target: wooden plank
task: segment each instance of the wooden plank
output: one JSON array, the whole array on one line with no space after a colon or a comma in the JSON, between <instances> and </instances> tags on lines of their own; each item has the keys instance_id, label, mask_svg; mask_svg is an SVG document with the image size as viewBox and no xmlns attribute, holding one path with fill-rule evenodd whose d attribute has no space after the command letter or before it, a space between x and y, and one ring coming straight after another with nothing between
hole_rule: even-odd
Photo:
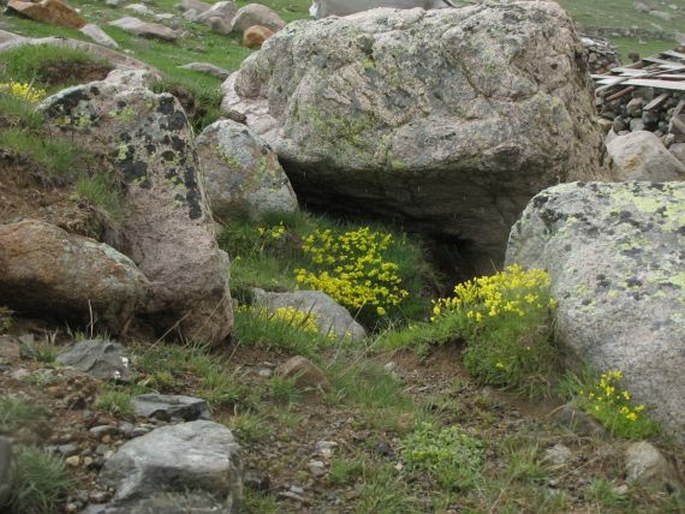
<instances>
[{"instance_id":1,"label":"wooden plank","mask_svg":"<svg viewBox=\"0 0 685 514\"><path fill-rule=\"evenodd\" d=\"M610 102L617 99L622 97L632 92L636 89L634 86L630 86L610 96L605 99L608 102Z\"/></svg>"},{"instance_id":2,"label":"wooden plank","mask_svg":"<svg viewBox=\"0 0 685 514\"><path fill-rule=\"evenodd\" d=\"M672 61L665 60L653 57L646 57L641 60L648 62L656 64L663 68L672 69L674 68L681 69L683 66L679 64Z\"/></svg>"},{"instance_id":3,"label":"wooden plank","mask_svg":"<svg viewBox=\"0 0 685 514\"><path fill-rule=\"evenodd\" d=\"M661 52L662 55L667 55L675 58L681 60L685 61L685 54L672 50L669 50Z\"/></svg>"},{"instance_id":4,"label":"wooden plank","mask_svg":"<svg viewBox=\"0 0 685 514\"><path fill-rule=\"evenodd\" d=\"M645 106L642 110L648 111L660 106L662 104L671 96L671 92L664 92L656 97Z\"/></svg>"},{"instance_id":5,"label":"wooden plank","mask_svg":"<svg viewBox=\"0 0 685 514\"><path fill-rule=\"evenodd\" d=\"M617 75L595 74L591 75L593 79L602 80L614 79L627 76L630 77L647 77L654 76L654 74L645 71L635 70L626 70L621 75ZM657 76L661 78L677 80L685 80L685 73L680 74L676 73L659 73Z\"/></svg>"},{"instance_id":6,"label":"wooden plank","mask_svg":"<svg viewBox=\"0 0 685 514\"><path fill-rule=\"evenodd\" d=\"M630 78L622 83L626 85L645 87L650 87L659 89L663 89L681 91L685 91L685 81L673 81L649 79Z\"/></svg>"}]
</instances>

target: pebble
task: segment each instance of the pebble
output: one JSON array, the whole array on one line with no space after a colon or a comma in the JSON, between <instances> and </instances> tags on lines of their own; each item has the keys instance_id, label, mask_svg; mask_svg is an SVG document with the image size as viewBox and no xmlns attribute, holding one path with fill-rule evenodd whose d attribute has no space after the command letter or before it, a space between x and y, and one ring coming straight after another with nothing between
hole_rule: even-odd
<instances>
[{"instance_id":1,"label":"pebble","mask_svg":"<svg viewBox=\"0 0 685 514\"><path fill-rule=\"evenodd\" d=\"M68 466L73 467L77 467L81 464L81 460L80 456L76 455L72 455L74 456L66 457L65 462Z\"/></svg>"},{"instance_id":2,"label":"pebble","mask_svg":"<svg viewBox=\"0 0 685 514\"><path fill-rule=\"evenodd\" d=\"M308 464L309 469L312 474L317 477L323 476L326 472L325 466L324 462L316 460L311 460Z\"/></svg>"},{"instance_id":3,"label":"pebble","mask_svg":"<svg viewBox=\"0 0 685 514\"><path fill-rule=\"evenodd\" d=\"M92 435L101 440L106 436L118 435L120 432L120 427L113 425L101 425L92 427L89 431Z\"/></svg>"},{"instance_id":4,"label":"pebble","mask_svg":"<svg viewBox=\"0 0 685 514\"><path fill-rule=\"evenodd\" d=\"M338 443L334 441L330 441L320 440L315 445L315 449L317 454L325 459L329 459L333 456L334 450L338 445Z\"/></svg>"}]
</instances>

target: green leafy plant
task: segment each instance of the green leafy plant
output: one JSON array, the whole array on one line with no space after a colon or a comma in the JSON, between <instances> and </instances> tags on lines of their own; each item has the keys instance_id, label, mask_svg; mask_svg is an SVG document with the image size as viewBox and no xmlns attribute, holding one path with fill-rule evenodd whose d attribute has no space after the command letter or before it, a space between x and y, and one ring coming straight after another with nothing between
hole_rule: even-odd
<instances>
[{"instance_id":1,"label":"green leafy plant","mask_svg":"<svg viewBox=\"0 0 685 514\"><path fill-rule=\"evenodd\" d=\"M622 383L623 373L617 370L611 370L603 373L598 377L591 379L585 388L579 383L576 390L575 402L584 410L599 421L608 430L615 436L633 439L641 439L655 435L659 432L659 426L645 414L645 405L641 404L636 405L633 401L632 396Z\"/></svg>"},{"instance_id":2,"label":"green leafy plant","mask_svg":"<svg viewBox=\"0 0 685 514\"><path fill-rule=\"evenodd\" d=\"M274 312L270 312L264 308L247 306L241 306L234 311L235 321L235 332L237 339L241 344L262 346L268 348L278 348L306 356L314 356L319 349L332 346L334 339L327 334L320 333L315 321L315 317L310 313L301 312L291 308L283 308Z\"/></svg>"},{"instance_id":3,"label":"green leafy plant","mask_svg":"<svg viewBox=\"0 0 685 514\"><path fill-rule=\"evenodd\" d=\"M452 297L438 300L434 304L432 322L438 324L447 323L467 342L463 360L466 368L483 383L504 387L514 388L531 395L536 395L549 390L559 352L551 343L552 312L556 305L549 292L550 276L542 270L534 269L526 271L516 264L494 275L479 277L456 286Z\"/></svg>"},{"instance_id":4,"label":"green leafy plant","mask_svg":"<svg viewBox=\"0 0 685 514\"><path fill-rule=\"evenodd\" d=\"M131 405L132 395L130 391L117 389L107 386L103 386L94 403L94 408L98 410L103 410L118 416L128 417L133 414L132 403Z\"/></svg>"},{"instance_id":5,"label":"green leafy plant","mask_svg":"<svg viewBox=\"0 0 685 514\"><path fill-rule=\"evenodd\" d=\"M467 489L476 485L483 479L482 470L485 458L485 451L483 443L454 426L439 429L430 423L423 423L419 428L405 437L402 442L401 456L404 463L410 470L429 473L440 486L446 489Z\"/></svg>"},{"instance_id":6,"label":"green leafy plant","mask_svg":"<svg viewBox=\"0 0 685 514\"><path fill-rule=\"evenodd\" d=\"M74 489L76 484L67 474L63 460L57 457L51 456L36 448L21 448L16 457L17 464L16 481L13 487L13 493L10 502L9 511L13 514L56 514L62 512L68 494Z\"/></svg>"},{"instance_id":7,"label":"green leafy plant","mask_svg":"<svg viewBox=\"0 0 685 514\"><path fill-rule=\"evenodd\" d=\"M13 317L14 311L4 306L0 306L0 334L1 334L7 331L12 327L13 323Z\"/></svg>"}]
</instances>

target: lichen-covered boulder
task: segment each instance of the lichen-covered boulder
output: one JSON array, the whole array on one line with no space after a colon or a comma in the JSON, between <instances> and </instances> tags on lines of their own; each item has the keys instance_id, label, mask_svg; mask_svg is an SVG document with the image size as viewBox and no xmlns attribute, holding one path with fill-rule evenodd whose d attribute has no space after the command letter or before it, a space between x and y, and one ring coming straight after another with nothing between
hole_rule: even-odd
<instances>
[{"instance_id":1,"label":"lichen-covered boulder","mask_svg":"<svg viewBox=\"0 0 685 514\"><path fill-rule=\"evenodd\" d=\"M144 301L150 284L144 275L129 258L107 245L86 237L71 234L58 227L39 220L25 220L20 222L0 226L0 303L25 314L55 317L84 325L92 321L106 329L116 332L121 331Z\"/></svg>"},{"instance_id":2,"label":"lichen-covered boulder","mask_svg":"<svg viewBox=\"0 0 685 514\"><path fill-rule=\"evenodd\" d=\"M246 113L249 124L275 149L300 199L315 205L404 218L427 233L460 240L485 271L503 260L508 231L534 193L561 181L601 177L602 137L594 123L594 97L583 48L572 20L556 2L525 2L485 3L457 9L407 10L377 9L341 18L294 22L273 36L261 50L246 59L237 73L225 81L223 109Z\"/></svg>"},{"instance_id":3,"label":"lichen-covered boulder","mask_svg":"<svg viewBox=\"0 0 685 514\"><path fill-rule=\"evenodd\" d=\"M229 221L234 215L247 214L251 218L257 220L267 213L292 213L298 209L297 198L278 160L276 153L258 136L253 133L247 126L231 120L220 120L207 127L196 140L197 151L200 164L207 177L207 191L213 214L222 221Z\"/></svg>"},{"instance_id":4,"label":"lichen-covered boulder","mask_svg":"<svg viewBox=\"0 0 685 514\"><path fill-rule=\"evenodd\" d=\"M151 282L151 294L145 308L148 320L163 333L175 326L185 337L216 343L222 342L231 331L233 320L228 283L228 256L218 248L204 187L204 178L198 166L191 128L178 100L170 94L156 94L142 86L141 80L117 75L116 80L96 82L69 88L44 100L41 108L56 130L73 134L85 146L109 156L115 170L125 185L126 219L122 222L121 235L115 246L134 261Z\"/></svg>"},{"instance_id":5,"label":"lichen-covered boulder","mask_svg":"<svg viewBox=\"0 0 685 514\"><path fill-rule=\"evenodd\" d=\"M685 366L685 182L667 182L583 183L577 182L549 188L533 198L512 230L507 251L507 262L548 269L552 279L552 292L557 301L556 332L558 340L598 371L617 370L622 372L629 390L638 401L651 406L654 417L681 442L685 442L685 382L682 377Z\"/></svg>"},{"instance_id":6,"label":"lichen-covered boulder","mask_svg":"<svg viewBox=\"0 0 685 514\"><path fill-rule=\"evenodd\" d=\"M623 180L653 181L658 182L678 180L685 180L685 164L681 163L663 144L659 138L653 133L648 131L635 131L630 133L614 137L607 145L607 151L618 171L617 178Z\"/></svg>"}]
</instances>

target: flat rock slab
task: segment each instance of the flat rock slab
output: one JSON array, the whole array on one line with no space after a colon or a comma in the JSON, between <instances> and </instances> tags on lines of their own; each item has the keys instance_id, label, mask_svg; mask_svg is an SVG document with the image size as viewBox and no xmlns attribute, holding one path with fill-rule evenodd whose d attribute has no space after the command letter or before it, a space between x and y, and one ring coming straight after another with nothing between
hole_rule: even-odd
<instances>
[{"instance_id":1,"label":"flat rock slab","mask_svg":"<svg viewBox=\"0 0 685 514\"><path fill-rule=\"evenodd\" d=\"M617 370L623 372L625 384L637 402L648 405L650 414L682 444L685 440L685 307L685 182L580 183L576 182L549 188L534 197L511 232L506 262L546 269L552 278L552 293L558 304L556 315L556 338L599 372Z\"/></svg>"},{"instance_id":2,"label":"flat rock slab","mask_svg":"<svg viewBox=\"0 0 685 514\"><path fill-rule=\"evenodd\" d=\"M123 17L108 23L112 26L118 27L125 31L140 37L146 38L159 39L165 41L175 41L179 38L179 34L174 30L161 24L146 22L134 17Z\"/></svg>"},{"instance_id":3,"label":"flat rock slab","mask_svg":"<svg viewBox=\"0 0 685 514\"><path fill-rule=\"evenodd\" d=\"M96 378L109 380L130 381L129 359L124 355L124 348L120 343L104 340L86 340L78 343L66 352L57 356L56 360L64 365L73 367Z\"/></svg>"},{"instance_id":4,"label":"flat rock slab","mask_svg":"<svg viewBox=\"0 0 685 514\"><path fill-rule=\"evenodd\" d=\"M180 395L145 394L134 397L132 403L135 415L167 421L177 418L183 419L185 421L193 421L199 419L209 420L211 417L207 402L203 399Z\"/></svg>"}]
</instances>

